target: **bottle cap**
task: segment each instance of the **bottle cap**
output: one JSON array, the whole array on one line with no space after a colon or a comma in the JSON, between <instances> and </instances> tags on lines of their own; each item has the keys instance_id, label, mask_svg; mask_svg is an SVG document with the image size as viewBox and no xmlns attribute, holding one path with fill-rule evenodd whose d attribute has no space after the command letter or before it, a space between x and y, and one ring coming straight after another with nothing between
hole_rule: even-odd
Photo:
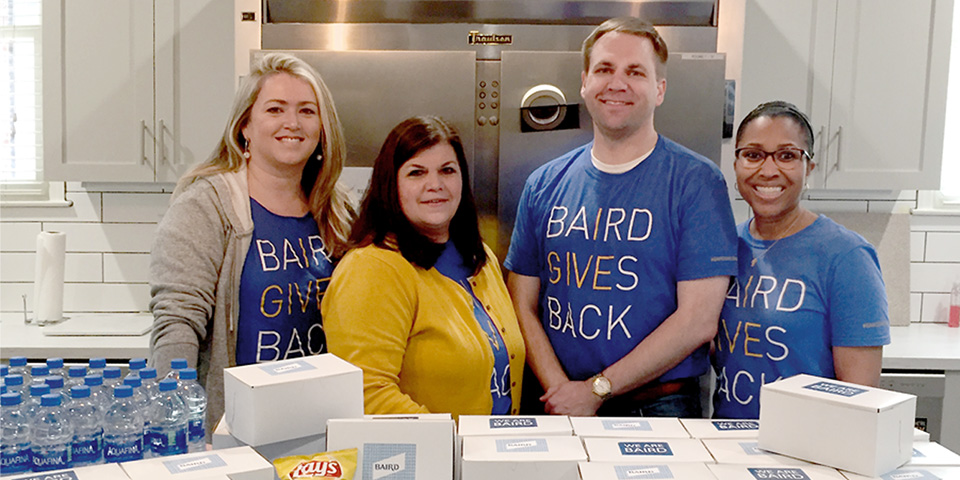
<instances>
[{"instance_id":1,"label":"bottle cap","mask_svg":"<svg viewBox=\"0 0 960 480\"><path fill-rule=\"evenodd\" d=\"M100 386L103 384L103 380L102 376L98 375L86 375L84 378L84 385L89 386Z\"/></svg>"},{"instance_id":2,"label":"bottle cap","mask_svg":"<svg viewBox=\"0 0 960 480\"><path fill-rule=\"evenodd\" d=\"M23 385L24 380L22 375L18 374L9 374L3 378L4 384L8 386L8 387L13 386L18 386Z\"/></svg>"},{"instance_id":3,"label":"bottle cap","mask_svg":"<svg viewBox=\"0 0 960 480\"><path fill-rule=\"evenodd\" d=\"M103 369L106 365L106 359L101 357L91 358L88 364L90 368Z\"/></svg>"},{"instance_id":4,"label":"bottle cap","mask_svg":"<svg viewBox=\"0 0 960 480\"><path fill-rule=\"evenodd\" d=\"M145 358L131 358L128 364L130 370L138 370L146 367L146 363L147 363Z\"/></svg>"},{"instance_id":5,"label":"bottle cap","mask_svg":"<svg viewBox=\"0 0 960 480\"><path fill-rule=\"evenodd\" d=\"M50 393L50 386L43 384L32 384L30 387L30 397L40 397Z\"/></svg>"},{"instance_id":6,"label":"bottle cap","mask_svg":"<svg viewBox=\"0 0 960 480\"><path fill-rule=\"evenodd\" d=\"M71 388L71 396L73 399L84 398L88 398L90 395L90 388L87 386L78 385Z\"/></svg>"},{"instance_id":7,"label":"bottle cap","mask_svg":"<svg viewBox=\"0 0 960 480\"><path fill-rule=\"evenodd\" d=\"M106 367L103 371L103 377L106 379L121 378L121 371L119 367Z\"/></svg>"},{"instance_id":8,"label":"bottle cap","mask_svg":"<svg viewBox=\"0 0 960 480\"><path fill-rule=\"evenodd\" d=\"M157 372L155 368L150 367L148 368L144 368L138 371L138 375L143 379L148 379L157 378Z\"/></svg>"},{"instance_id":9,"label":"bottle cap","mask_svg":"<svg viewBox=\"0 0 960 480\"><path fill-rule=\"evenodd\" d=\"M13 356L15 357L10 357L9 362L10 366L17 367L26 366L27 362L27 358L24 356Z\"/></svg>"},{"instance_id":10,"label":"bottle cap","mask_svg":"<svg viewBox=\"0 0 960 480\"><path fill-rule=\"evenodd\" d=\"M115 398L124 398L131 397L133 393L132 387L127 385L119 385L114 388L113 393Z\"/></svg>"},{"instance_id":11,"label":"bottle cap","mask_svg":"<svg viewBox=\"0 0 960 480\"><path fill-rule=\"evenodd\" d=\"M53 375L51 376L46 376L43 381L48 385L49 385L51 389L59 388L63 388L64 384L64 380L63 377Z\"/></svg>"},{"instance_id":12,"label":"bottle cap","mask_svg":"<svg viewBox=\"0 0 960 480\"><path fill-rule=\"evenodd\" d=\"M9 368L7 365L3 364L4 365L0 365L0 377L2 377L7 376L9 372Z\"/></svg>"},{"instance_id":13,"label":"bottle cap","mask_svg":"<svg viewBox=\"0 0 960 480\"><path fill-rule=\"evenodd\" d=\"M49 368L45 365L35 365L31 367L30 373L32 377L44 377L49 375Z\"/></svg>"},{"instance_id":14,"label":"bottle cap","mask_svg":"<svg viewBox=\"0 0 960 480\"><path fill-rule=\"evenodd\" d=\"M195 369L191 368L187 368L180 370L179 375L180 379L185 380L197 380L197 373Z\"/></svg>"},{"instance_id":15,"label":"bottle cap","mask_svg":"<svg viewBox=\"0 0 960 480\"><path fill-rule=\"evenodd\" d=\"M171 369L176 370L184 369L189 367L187 360L183 358L176 358L171 360Z\"/></svg>"},{"instance_id":16,"label":"bottle cap","mask_svg":"<svg viewBox=\"0 0 960 480\"><path fill-rule=\"evenodd\" d=\"M0 395L0 405L5 406L19 405L21 402L21 397L19 393L12 392Z\"/></svg>"},{"instance_id":17,"label":"bottle cap","mask_svg":"<svg viewBox=\"0 0 960 480\"><path fill-rule=\"evenodd\" d=\"M135 374L131 374L125 377L123 381L123 385L127 385L133 387L139 387L142 385L142 381L139 376L133 375Z\"/></svg>"},{"instance_id":18,"label":"bottle cap","mask_svg":"<svg viewBox=\"0 0 960 480\"><path fill-rule=\"evenodd\" d=\"M64 364L64 362L62 358L49 358L46 360L46 364L50 369L59 368L63 368Z\"/></svg>"},{"instance_id":19,"label":"bottle cap","mask_svg":"<svg viewBox=\"0 0 960 480\"><path fill-rule=\"evenodd\" d=\"M167 378L158 382L159 387L159 391L164 392L174 390L176 390L178 386L177 380L173 378Z\"/></svg>"},{"instance_id":20,"label":"bottle cap","mask_svg":"<svg viewBox=\"0 0 960 480\"><path fill-rule=\"evenodd\" d=\"M87 372L87 368L83 366L71 366L68 370L68 378L81 378L86 376Z\"/></svg>"},{"instance_id":21,"label":"bottle cap","mask_svg":"<svg viewBox=\"0 0 960 480\"><path fill-rule=\"evenodd\" d=\"M41 406L47 407L48 406L60 406L62 401L62 397L58 394L46 394L41 397Z\"/></svg>"}]
</instances>

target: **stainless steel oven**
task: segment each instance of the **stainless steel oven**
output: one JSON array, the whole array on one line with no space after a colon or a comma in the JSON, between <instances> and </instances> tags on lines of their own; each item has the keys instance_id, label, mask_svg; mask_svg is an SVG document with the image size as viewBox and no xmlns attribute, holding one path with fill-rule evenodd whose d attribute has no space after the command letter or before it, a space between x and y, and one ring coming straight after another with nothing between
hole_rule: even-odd
<instances>
[{"instance_id":1,"label":"stainless steel oven","mask_svg":"<svg viewBox=\"0 0 960 480\"><path fill-rule=\"evenodd\" d=\"M592 138L591 122L579 96L581 64L580 44L596 25L613 16L636 15L654 22L670 49L665 103L655 113L656 130L719 163L725 94L725 56L717 53L716 0L629 1L371 0L264 0L262 50L291 51L316 67L330 88L344 126L351 166L370 166L389 130L408 115L437 114L456 124L463 137L471 169L472 187L480 208L484 238L501 257L506 253L517 203L526 176L539 165Z\"/></svg>"}]
</instances>

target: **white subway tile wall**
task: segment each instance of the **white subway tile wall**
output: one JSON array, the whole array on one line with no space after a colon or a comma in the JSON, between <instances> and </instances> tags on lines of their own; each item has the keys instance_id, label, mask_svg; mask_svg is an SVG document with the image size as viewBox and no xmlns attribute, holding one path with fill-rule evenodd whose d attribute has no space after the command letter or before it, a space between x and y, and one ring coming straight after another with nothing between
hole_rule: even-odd
<instances>
[{"instance_id":1,"label":"white subway tile wall","mask_svg":"<svg viewBox=\"0 0 960 480\"><path fill-rule=\"evenodd\" d=\"M64 308L66 312L118 312L147 311L149 302L149 253L158 222L168 206L173 185L125 185L67 182L67 198L75 203L70 208L50 208L0 207L0 312L21 312L23 307L21 295L28 295L28 308L32 308L29 298L33 293L33 284L36 238L39 231L62 231L67 233L67 250L65 270ZM960 279L960 222L956 217L912 216L909 248L911 265L911 322L945 322L951 285ZM916 207L917 192L817 192L809 193L814 198L805 201L806 206L815 212L882 212L905 213ZM749 206L732 191L735 218L740 223L749 217ZM364 189L369 172L358 169L347 180L358 194Z\"/></svg>"}]
</instances>

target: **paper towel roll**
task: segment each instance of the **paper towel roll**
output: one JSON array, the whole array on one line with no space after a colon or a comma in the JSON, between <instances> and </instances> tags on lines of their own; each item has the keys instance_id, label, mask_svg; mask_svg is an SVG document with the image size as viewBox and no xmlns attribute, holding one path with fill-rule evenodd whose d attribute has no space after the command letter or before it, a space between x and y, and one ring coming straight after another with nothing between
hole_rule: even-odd
<instances>
[{"instance_id":1,"label":"paper towel roll","mask_svg":"<svg viewBox=\"0 0 960 480\"><path fill-rule=\"evenodd\" d=\"M34 287L34 302L33 309L35 322L39 324L63 320L63 296L66 234L61 232L41 232L37 237L37 244L36 265Z\"/></svg>"}]
</instances>

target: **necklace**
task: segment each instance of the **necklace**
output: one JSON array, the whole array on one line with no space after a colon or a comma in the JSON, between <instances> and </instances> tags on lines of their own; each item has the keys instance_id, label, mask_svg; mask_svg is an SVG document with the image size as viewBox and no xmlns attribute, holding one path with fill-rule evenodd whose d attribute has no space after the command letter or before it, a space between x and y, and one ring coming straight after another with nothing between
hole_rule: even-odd
<instances>
[{"instance_id":1,"label":"necklace","mask_svg":"<svg viewBox=\"0 0 960 480\"><path fill-rule=\"evenodd\" d=\"M783 235L778 238L769 246L765 249L758 255L753 258L751 262L751 267L755 267L758 261L778 243L781 239L786 238L791 230L801 217L803 215L798 215L785 230Z\"/></svg>"}]
</instances>

